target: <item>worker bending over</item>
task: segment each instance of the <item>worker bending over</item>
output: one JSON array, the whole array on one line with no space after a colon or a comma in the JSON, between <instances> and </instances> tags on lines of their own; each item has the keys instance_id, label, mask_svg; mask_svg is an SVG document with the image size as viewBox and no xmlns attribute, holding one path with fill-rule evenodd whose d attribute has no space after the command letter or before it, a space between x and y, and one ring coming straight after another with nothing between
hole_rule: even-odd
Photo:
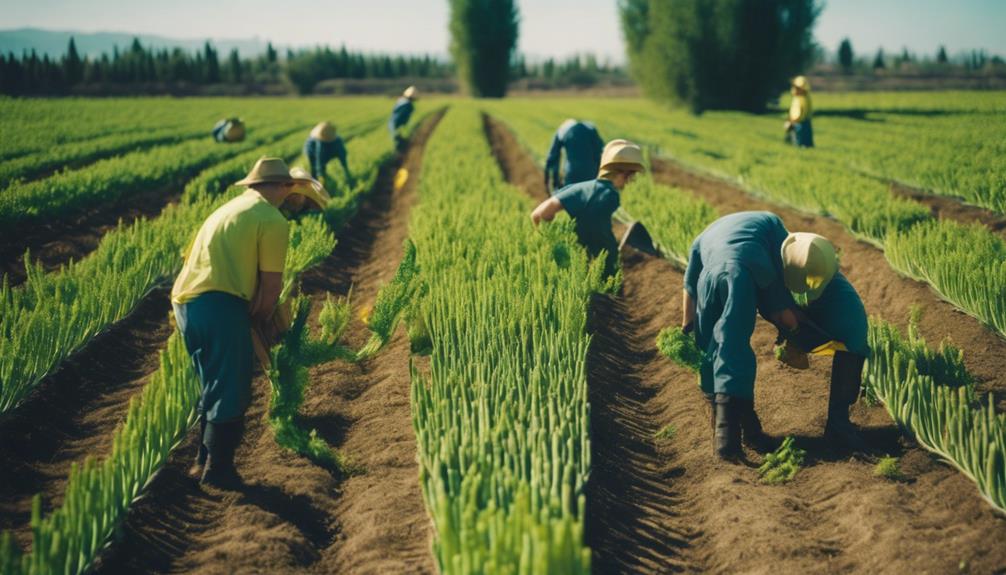
<instances>
[{"instance_id":1,"label":"worker bending over","mask_svg":"<svg viewBox=\"0 0 1006 575\"><path fill-rule=\"evenodd\" d=\"M686 333L694 332L697 345L705 354L700 373L702 390L712 402L715 452L724 459L740 456L742 442L760 451L771 449L775 443L764 435L753 404L757 360L749 342L755 327L756 310L779 329L786 346L785 360L793 366L806 367L805 353L834 354L825 436L846 448L862 449L862 439L849 419L848 408L859 396L863 364L868 354L866 313L857 292L840 272L834 248L826 238L810 233L789 233L778 216L769 212L739 212L720 218L708 226L692 243L685 277L682 327Z\"/></svg>"},{"instance_id":2,"label":"worker bending over","mask_svg":"<svg viewBox=\"0 0 1006 575\"><path fill-rule=\"evenodd\" d=\"M409 121L414 110L414 102L417 98L417 89L413 86L409 86L398 99L394 105L388 126L397 149L401 149L404 144L404 138L399 134L399 129L405 126Z\"/></svg>"},{"instance_id":3,"label":"worker bending over","mask_svg":"<svg viewBox=\"0 0 1006 575\"><path fill-rule=\"evenodd\" d=\"M223 119L217 122L212 130L212 134L215 141L222 143L230 143L243 141L245 137L245 128L244 123L237 117Z\"/></svg>"},{"instance_id":4,"label":"worker bending over","mask_svg":"<svg viewBox=\"0 0 1006 575\"><path fill-rule=\"evenodd\" d=\"M343 139L338 136L335 127L328 121L320 123L314 127L305 143L304 152L310 162L310 174L313 179L320 179L325 173L327 164L333 159L338 159L346 176L347 181L352 187L352 178L347 162L347 152Z\"/></svg>"},{"instance_id":5,"label":"worker bending over","mask_svg":"<svg viewBox=\"0 0 1006 575\"><path fill-rule=\"evenodd\" d=\"M578 239L592 258L598 256L602 251L606 252L605 272L609 275L616 273L618 257L618 244L611 230L611 218L620 205L620 192L636 174L644 169L642 152L638 145L626 140L617 139L608 143L604 148L597 178L569 185L563 188L537 206L531 214L532 221L536 226L542 221L552 221L557 213L564 210L573 218Z\"/></svg>"},{"instance_id":6,"label":"worker bending over","mask_svg":"<svg viewBox=\"0 0 1006 575\"><path fill-rule=\"evenodd\" d=\"M560 125L553 138L548 155L545 168L545 183L547 191L592 179L598 170L604 143L595 126L591 123L578 121L574 119L567 119ZM563 167L564 180L561 186L559 175L560 161L563 150L565 150L565 161Z\"/></svg>"},{"instance_id":7,"label":"worker bending over","mask_svg":"<svg viewBox=\"0 0 1006 575\"><path fill-rule=\"evenodd\" d=\"M187 251L184 264L174 283L171 296L176 322L203 388L197 408L201 431L200 448L192 474L201 476L201 482L224 488L235 488L241 481L234 467L234 454L243 434L243 418L250 401L253 354L251 327L268 325L280 295L288 241L289 224L278 208L303 183L292 176L284 161L278 158L261 158L245 178L235 184L248 186L243 193L218 208L205 220Z\"/></svg>"},{"instance_id":8,"label":"worker bending over","mask_svg":"<svg viewBox=\"0 0 1006 575\"><path fill-rule=\"evenodd\" d=\"M798 76L793 79L791 87L792 98L787 121L784 126L788 141L799 147L814 147L813 133L811 120L812 112L812 106L810 94L810 85L805 76Z\"/></svg>"}]
</instances>

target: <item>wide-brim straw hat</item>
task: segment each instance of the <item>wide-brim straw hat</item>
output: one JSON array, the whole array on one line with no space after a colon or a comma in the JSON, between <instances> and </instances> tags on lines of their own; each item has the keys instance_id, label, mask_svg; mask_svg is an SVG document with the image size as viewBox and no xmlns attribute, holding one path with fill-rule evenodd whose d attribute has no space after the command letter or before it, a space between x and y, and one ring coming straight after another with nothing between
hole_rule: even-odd
<instances>
[{"instance_id":1,"label":"wide-brim straw hat","mask_svg":"<svg viewBox=\"0 0 1006 575\"><path fill-rule=\"evenodd\" d=\"M417 90L415 86L408 86L403 92L403 96L409 99L417 99Z\"/></svg>"},{"instance_id":2,"label":"wide-brim straw hat","mask_svg":"<svg viewBox=\"0 0 1006 575\"><path fill-rule=\"evenodd\" d=\"M644 158L641 148L636 144L630 141L622 139L617 139L609 142L603 150L600 164L599 177L604 177L612 172L618 171L629 172L638 172L644 170Z\"/></svg>"},{"instance_id":3,"label":"wide-brim straw hat","mask_svg":"<svg viewBox=\"0 0 1006 575\"><path fill-rule=\"evenodd\" d=\"M335 126L326 121L318 124L313 128L310 134L311 138L324 142L330 142L335 140L337 136L337 132Z\"/></svg>"},{"instance_id":4,"label":"wide-brim straw hat","mask_svg":"<svg viewBox=\"0 0 1006 575\"><path fill-rule=\"evenodd\" d=\"M255 164L246 177L233 184L247 186L263 183L292 183L295 181L291 174L286 162L280 158L272 157L262 157Z\"/></svg>"},{"instance_id":5,"label":"wide-brim straw hat","mask_svg":"<svg viewBox=\"0 0 1006 575\"><path fill-rule=\"evenodd\" d=\"M808 80L805 76L801 75L795 77L792 81L792 86L805 91L810 91L810 85Z\"/></svg>"},{"instance_id":6,"label":"wide-brim straw hat","mask_svg":"<svg viewBox=\"0 0 1006 575\"><path fill-rule=\"evenodd\" d=\"M322 209L327 205L330 200L330 196L322 184L311 176L307 171L300 167L296 167L290 170L290 175L297 184L293 192L304 196L309 201L315 204L315 209Z\"/></svg>"},{"instance_id":7,"label":"wide-brim straw hat","mask_svg":"<svg viewBox=\"0 0 1006 575\"><path fill-rule=\"evenodd\" d=\"M784 285L793 293L806 294L809 301L814 301L822 294L839 269L838 260L834 246L828 239L816 234L804 232L796 232L788 235L781 246Z\"/></svg>"}]
</instances>

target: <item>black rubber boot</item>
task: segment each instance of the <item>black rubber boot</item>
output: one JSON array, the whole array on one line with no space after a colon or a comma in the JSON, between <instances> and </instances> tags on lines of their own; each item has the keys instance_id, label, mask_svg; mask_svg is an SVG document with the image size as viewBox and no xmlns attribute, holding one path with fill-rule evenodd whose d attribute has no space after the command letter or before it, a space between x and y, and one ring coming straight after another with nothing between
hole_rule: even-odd
<instances>
[{"instance_id":1,"label":"black rubber boot","mask_svg":"<svg viewBox=\"0 0 1006 575\"><path fill-rule=\"evenodd\" d=\"M199 415L199 445L196 458L194 463L190 468L188 473L190 477L197 480L201 478L208 455L208 450L206 446L205 440L207 425L205 415Z\"/></svg>"},{"instance_id":2,"label":"black rubber boot","mask_svg":"<svg viewBox=\"0 0 1006 575\"><path fill-rule=\"evenodd\" d=\"M209 422L204 440L208 450L208 456L200 483L208 484L221 489L236 489L243 483L234 466L234 455L243 435L244 428L243 419L231 422L223 423Z\"/></svg>"},{"instance_id":3,"label":"black rubber boot","mask_svg":"<svg viewBox=\"0 0 1006 575\"><path fill-rule=\"evenodd\" d=\"M735 402L740 413L740 424L743 436L743 444L759 453L768 453L774 451L779 445L778 441L764 433L759 419L755 410L753 400L738 398L731 398Z\"/></svg>"},{"instance_id":4,"label":"black rubber boot","mask_svg":"<svg viewBox=\"0 0 1006 575\"><path fill-rule=\"evenodd\" d=\"M828 411L828 418L825 428L825 437L836 445L856 451L861 451L865 449L865 443L859 431L849 418L849 408L858 398L861 387L862 370L865 361L864 357L844 351L837 351L833 360Z\"/></svg>"},{"instance_id":5,"label":"black rubber boot","mask_svg":"<svg viewBox=\"0 0 1006 575\"><path fill-rule=\"evenodd\" d=\"M741 444L741 435L740 412L735 398L726 394L717 393L715 397L715 415L714 442L715 452L721 459L732 460L738 458L742 455Z\"/></svg>"}]
</instances>

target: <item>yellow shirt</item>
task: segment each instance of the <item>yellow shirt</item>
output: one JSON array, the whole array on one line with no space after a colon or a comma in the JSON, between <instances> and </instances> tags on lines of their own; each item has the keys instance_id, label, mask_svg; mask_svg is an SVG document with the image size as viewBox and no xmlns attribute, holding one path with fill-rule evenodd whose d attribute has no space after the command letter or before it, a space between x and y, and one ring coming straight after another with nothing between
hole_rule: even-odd
<instances>
[{"instance_id":1,"label":"yellow shirt","mask_svg":"<svg viewBox=\"0 0 1006 575\"><path fill-rule=\"evenodd\" d=\"M288 241L289 224L278 209L272 205L257 191L249 189L213 212L202 225L187 253L185 263L173 286L171 297L173 302L183 304L206 292L215 291L229 293L250 301L257 287L259 271L270 272L283 272Z\"/></svg>"},{"instance_id":2,"label":"yellow shirt","mask_svg":"<svg viewBox=\"0 0 1006 575\"><path fill-rule=\"evenodd\" d=\"M810 118L812 112L811 107L810 96L805 94L801 95L792 96L791 105L789 112L789 120L795 123L802 122Z\"/></svg>"}]
</instances>

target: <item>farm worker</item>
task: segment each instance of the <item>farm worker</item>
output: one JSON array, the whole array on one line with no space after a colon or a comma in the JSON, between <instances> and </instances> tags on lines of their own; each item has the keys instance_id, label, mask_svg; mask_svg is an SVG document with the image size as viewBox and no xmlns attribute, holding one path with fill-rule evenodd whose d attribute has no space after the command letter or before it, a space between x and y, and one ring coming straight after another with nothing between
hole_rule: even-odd
<instances>
[{"instance_id":1,"label":"farm worker","mask_svg":"<svg viewBox=\"0 0 1006 575\"><path fill-rule=\"evenodd\" d=\"M769 212L739 212L722 217L708 226L692 243L684 283L682 328L687 333L694 331L697 345L705 353L700 373L701 388L714 407L714 451L725 460L740 455L742 436L745 444L760 450L772 449L773 441L763 434L753 403L757 360L749 342L754 330L756 311L778 327L787 342L789 364L798 365L801 353L834 354L825 437L856 450L863 444L849 418L848 407L858 399L863 365L868 354L866 313L858 294L839 270L834 247L827 239L811 233L789 233L778 216Z\"/></svg>"},{"instance_id":2,"label":"farm worker","mask_svg":"<svg viewBox=\"0 0 1006 575\"><path fill-rule=\"evenodd\" d=\"M791 87L792 98L787 120L784 125L788 141L799 147L814 147L813 134L811 119L812 113L812 106L810 94L810 85L806 77L801 75L794 78Z\"/></svg>"},{"instance_id":3,"label":"farm worker","mask_svg":"<svg viewBox=\"0 0 1006 575\"><path fill-rule=\"evenodd\" d=\"M313 128L304 146L304 152L310 163L310 174L312 178L317 179L324 175L327 164L336 157L342 166L348 182L353 182L347 162L347 152L343 139L337 135L335 127L329 122L325 121L320 123Z\"/></svg>"},{"instance_id":4,"label":"farm worker","mask_svg":"<svg viewBox=\"0 0 1006 575\"><path fill-rule=\"evenodd\" d=\"M225 118L216 123L212 131L213 138L218 142L225 143L239 142L244 140L245 136L245 127L242 121L238 118Z\"/></svg>"},{"instance_id":5,"label":"farm worker","mask_svg":"<svg viewBox=\"0 0 1006 575\"><path fill-rule=\"evenodd\" d=\"M578 121L574 119L567 119L560 125L553 138L545 166L545 184L548 191L564 186L592 179L597 172L604 144L596 128L592 123ZM564 178L562 186L559 183L559 169L560 159L563 149L567 153L563 168Z\"/></svg>"},{"instance_id":6,"label":"farm worker","mask_svg":"<svg viewBox=\"0 0 1006 575\"><path fill-rule=\"evenodd\" d=\"M566 186L536 207L531 214L532 221L536 226L542 221L552 221L558 212L564 210L573 218L578 239L591 257L597 257L602 251L606 251L606 274L613 274L617 269L618 245L611 228L611 217L620 205L620 192L636 174L644 169L642 151L638 145L623 139L611 140L604 148L597 178Z\"/></svg>"},{"instance_id":7,"label":"farm worker","mask_svg":"<svg viewBox=\"0 0 1006 575\"><path fill-rule=\"evenodd\" d=\"M417 89L413 86L409 86L397 100L392 111L388 126L397 147L400 147L405 142L398 132L399 129L407 124L414 110L414 102L417 98Z\"/></svg>"},{"instance_id":8,"label":"farm worker","mask_svg":"<svg viewBox=\"0 0 1006 575\"><path fill-rule=\"evenodd\" d=\"M226 488L241 484L232 459L243 434L243 417L250 400L253 353L250 331L253 324L264 325L271 318L280 294L288 241L289 223L277 209L298 185L282 159L264 157L257 162L247 176L235 184L248 187L243 193L217 209L205 220L187 251L183 268L175 280L171 295L176 321L202 386L202 393L197 407L202 433L202 440L193 475L201 473L202 482Z\"/></svg>"}]
</instances>

